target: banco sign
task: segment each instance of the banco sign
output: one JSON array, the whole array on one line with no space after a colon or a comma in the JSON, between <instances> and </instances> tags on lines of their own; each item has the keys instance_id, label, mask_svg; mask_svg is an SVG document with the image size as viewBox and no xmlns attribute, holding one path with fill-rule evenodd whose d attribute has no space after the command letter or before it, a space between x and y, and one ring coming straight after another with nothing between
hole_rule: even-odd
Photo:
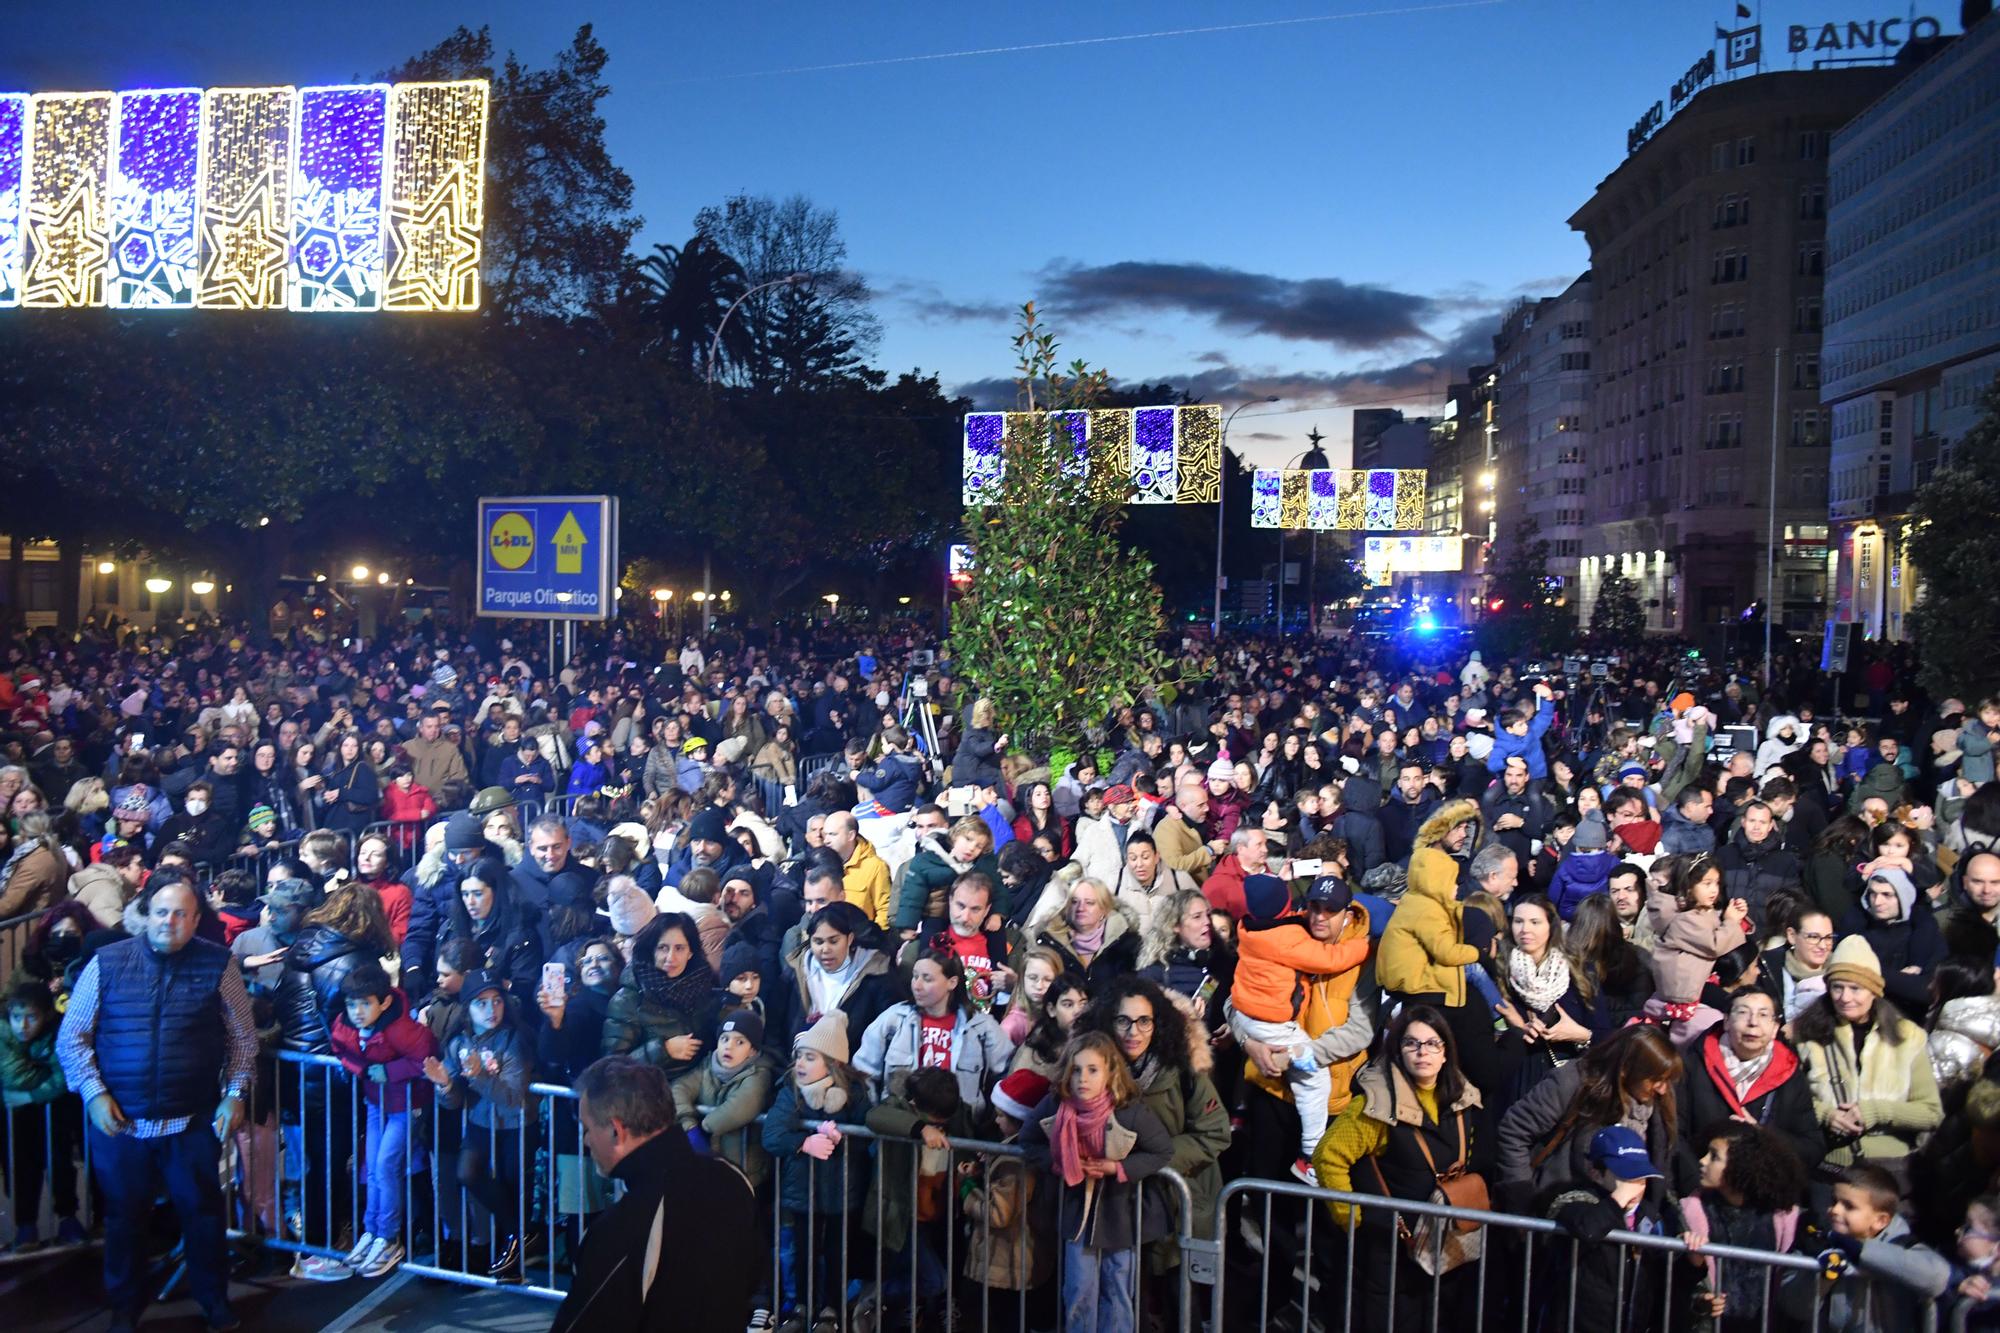
<instances>
[{"instance_id":1,"label":"banco sign","mask_svg":"<svg viewBox=\"0 0 2000 1333\"><path fill-rule=\"evenodd\" d=\"M1907 19L1891 17L1876 21L1827 22L1817 25L1788 25L1787 51L1794 54L1810 52L1890 52L1910 41L1933 39L1942 35L1942 25L1936 18L1926 16Z\"/></svg>"}]
</instances>

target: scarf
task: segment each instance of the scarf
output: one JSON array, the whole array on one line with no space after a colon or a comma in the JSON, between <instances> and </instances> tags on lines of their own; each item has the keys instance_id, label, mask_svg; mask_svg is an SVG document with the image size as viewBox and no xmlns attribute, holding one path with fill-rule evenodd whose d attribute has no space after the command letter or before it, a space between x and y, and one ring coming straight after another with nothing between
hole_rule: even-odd
<instances>
[{"instance_id":1,"label":"scarf","mask_svg":"<svg viewBox=\"0 0 2000 1333\"><path fill-rule=\"evenodd\" d=\"M655 1003L677 1011L692 1021L705 1010L716 988L715 980L704 957L697 948L678 977L670 977L655 966L649 958L634 957L633 967L642 995Z\"/></svg>"},{"instance_id":2,"label":"scarf","mask_svg":"<svg viewBox=\"0 0 2000 1333\"><path fill-rule=\"evenodd\" d=\"M1647 1134L1655 1107L1653 1102L1639 1102L1627 1097L1624 1101L1624 1111L1619 1123L1639 1134L1643 1140Z\"/></svg>"},{"instance_id":3,"label":"scarf","mask_svg":"<svg viewBox=\"0 0 2000 1333\"><path fill-rule=\"evenodd\" d=\"M1717 1044L1726 1071L1735 1089L1739 1103L1747 1099L1749 1093L1768 1067L1777 1048L1774 1041L1759 1057L1746 1061L1737 1056L1725 1034Z\"/></svg>"},{"instance_id":4,"label":"scarf","mask_svg":"<svg viewBox=\"0 0 2000 1333\"><path fill-rule=\"evenodd\" d=\"M1150 1049L1136 1062L1130 1065L1130 1071L1135 1081L1142 1091L1150 1091L1155 1081L1164 1068L1164 1064L1156 1053Z\"/></svg>"},{"instance_id":5,"label":"scarf","mask_svg":"<svg viewBox=\"0 0 2000 1333\"><path fill-rule=\"evenodd\" d=\"M847 961L837 971L828 971L808 952L805 974L810 995L812 1014L823 1014L836 1007L857 975L859 968L859 950L850 950Z\"/></svg>"},{"instance_id":6,"label":"scarf","mask_svg":"<svg viewBox=\"0 0 2000 1333\"><path fill-rule=\"evenodd\" d=\"M1517 949L1510 951L1508 963L1509 983L1529 1008L1537 1014L1545 1012L1555 1005L1571 987L1571 977L1566 956L1559 950L1551 948L1546 951L1540 965L1535 964L1524 950Z\"/></svg>"},{"instance_id":7,"label":"scarf","mask_svg":"<svg viewBox=\"0 0 2000 1333\"><path fill-rule=\"evenodd\" d=\"M1071 1187L1081 1185L1085 1179L1082 1165L1085 1158L1101 1158L1104 1154L1106 1129L1116 1109L1107 1091L1088 1102L1070 1096L1063 1098L1057 1111L1050 1139L1051 1160L1061 1178Z\"/></svg>"},{"instance_id":8,"label":"scarf","mask_svg":"<svg viewBox=\"0 0 2000 1333\"><path fill-rule=\"evenodd\" d=\"M1785 972L1796 982L1823 976L1824 969L1813 969L1807 966L1796 951L1787 948L1783 964Z\"/></svg>"},{"instance_id":9,"label":"scarf","mask_svg":"<svg viewBox=\"0 0 2000 1333\"><path fill-rule=\"evenodd\" d=\"M800 1097L810 1109L832 1115L842 1110L848 1105L848 1094L830 1072L825 1076L810 1083L800 1083L796 1085Z\"/></svg>"},{"instance_id":10,"label":"scarf","mask_svg":"<svg viewBox=\"0 0 2000 1333\"><path fill-rule=\"evenodd\" d=\"M719 1089L726 1089L757 1067L761 1061L760 1055L754 1054L733 1069L725 1068L721 1062L721 1055L719 1050L711 1054L709 1065L709 1073L714 1078Z\"/></svg>"},{"instance_id":11,"label":"scarf","mask_svg":"<svg viewBox=\"0 0 2000 1333\"><path fill-rule=\"evenodd\" d=\"M1109 921L1108 917L1090 932L1079 931L1072 927L1071 940L1071 952L1077 956L1080 961L1086 958L1094 958L1104 947Z\"/></svg>"}]
</instances>

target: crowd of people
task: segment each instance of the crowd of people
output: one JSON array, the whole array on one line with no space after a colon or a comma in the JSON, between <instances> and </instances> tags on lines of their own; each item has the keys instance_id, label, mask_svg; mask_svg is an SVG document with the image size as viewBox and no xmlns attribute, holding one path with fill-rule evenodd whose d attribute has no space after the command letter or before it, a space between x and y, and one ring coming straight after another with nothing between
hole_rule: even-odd
<instances>
[{"instance_id":1,"label":"crowd of people","mask_svg":"<svg viewBox=\"0 0 2000 1333\"><path fill-rule=\"evenodd\" d=\"M0 920L28 918L0 1038L16 1250L80 1240L78 1159L88 1136L113 1315L137 1319L145 1214L162 1192L178 1211L195 1298L226 1329L224 1228L305 1243L292 1275L317 1282L380 1277L419 1253L501 1282L574 1271L568 1326L597 1326L589 1227L623 1194L664 1218L676 1202L631 1174L672 1152L729 1162L759 1202L716 1280L728 1328L833 1329L848 1305L933 1328L971 1291L998 1326L1120 1330L1172 1310L1185 1261L1175 1235L1212 1236L1224 1182L1254 1178L1555 1220L1571 1263L1511 1263L1524 1241L1335 1200L1312 1252L1283 1224L1226 1261L1248 1310L1297 1263L1350 1293L1364 1328L1423 1328L1495 1309L1542 1327L1680 1325L1888 1328L1932 1305L1970 1328L1998 1322L1999 1038L2000 700L1936 700L1871 678L1860 707L1827 714L1803 669L1769 687L1665 645L1636 645L1579 678L1436 643L1181 641L1172 673L1089 736L1035 751L909 633L865 637L842 626L664 644L621 628L562 663L496 630L424 622L374 642L265 641L223 627L168 641L100 630L14 642L0 686L7 741ZM1814 1273L1703 1259L1709 1243L1823 1258ZM1624 1230L1688 1237L1685 1256L1622 1250L1602 1237ZM531 1095L532 1082L586 1087L582 1103ZM985 1163L963 1141L1008 1145Z\"/></svg>"}]
</instances>

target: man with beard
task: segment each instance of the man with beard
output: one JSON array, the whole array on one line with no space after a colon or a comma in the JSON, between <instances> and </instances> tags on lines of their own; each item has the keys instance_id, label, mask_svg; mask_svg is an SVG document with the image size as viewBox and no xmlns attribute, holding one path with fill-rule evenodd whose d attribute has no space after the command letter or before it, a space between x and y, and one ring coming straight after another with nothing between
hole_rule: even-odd
<instances>
[{"instance_id":1,"label":"man with beard","mask_svg":"<svg viewBox=\"0 0 2000 1333\"><path fill-rule=\"evenodd\" d=\"M1386 860L1401 863L1406 861L1413 847L1417 829L1442 800L1434 784L1428 781L1428 766L1419 758L1405 758L1399 765L1395 786L1377 816L1383 835L1383 853Z\"/></svg>"},{"instance_id":2,"label":"man with beard","mask_svg":"<svg viewBox=\"0 0 2000 1333\"><path fill-rule=\"evenodd\" d=\"M700 811L690 820L688 843L672 858L665 876L665 885L676 888L688 872L697 868L710 868L721 876L749 864L749 857L728 832L727 818L720 809L711 806Z\"/></svg>"}]
</instances>

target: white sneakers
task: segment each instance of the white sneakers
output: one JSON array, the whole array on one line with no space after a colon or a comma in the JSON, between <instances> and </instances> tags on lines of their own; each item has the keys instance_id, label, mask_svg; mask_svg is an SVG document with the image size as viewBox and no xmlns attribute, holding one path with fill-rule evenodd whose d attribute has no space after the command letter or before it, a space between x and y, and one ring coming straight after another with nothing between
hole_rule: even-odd
<instances>
[{"instance_id":1,"label":"white sneakers","mask_svg":"<svg viewBox=\"0 0 2000 1333\"><path fill-rule=\"evenodd\" d=\"M775 1326L775 1320L771 1311L765 1308L757 1308L752 1311L748 1321L746 1333L771 1333Z\"/></svg>"},{"instance_id":2,"label":"white sneakers","mask_svg":"<svg viewBox=\"0 0 2000 1333\"><path fill-rule=\"evenodd\" d=\"M400 1241L392 1237L379 1237L374 1239L368 1254L357 1269L363 1278L374 1279L385 1275L402 1263L405 1257L405 1249Z\"/></svg>"},{"instance_id":3,"label":"white sneakers","mask_svg":"<svg viewBox=\"0 0 2000 1333\"><path fill-rule=\"evenodd\" d=\"M341 1261L349 1268L358 1270L364 1265L372 1247L378 1243L376 1237L369 1233L362 1233L353 1249Z\"/></svg>"},{"instance_id":4,"label":"white sneakers","mask_svg":"<svg viewBox=\"0 0 2000 1333\"><path fill-rule=\"evenodd\" d=\"M339 1259L303 1254L298 1254L290 1271L292 1277L302 1280L325 1283L343 1281L353 1276L353 1269Z\"/></svg>"},{"instance_id":5,"label":"white sneakers","mask_svg":"<svg viewBox=\"0 0 2000 1333\"><path fill-rule=\"evenodd\" d=\"M301 1280L320 1282L335 1282L345 1280L357 1274L365 1278L378 1278L390 1272L402 1263L405 1257L405 1249L398 1239L364 1233L354 1247L341 1259L301 1254L297 1256L291 1270L291 1276Z\"/></svg>"}]
</instances>

